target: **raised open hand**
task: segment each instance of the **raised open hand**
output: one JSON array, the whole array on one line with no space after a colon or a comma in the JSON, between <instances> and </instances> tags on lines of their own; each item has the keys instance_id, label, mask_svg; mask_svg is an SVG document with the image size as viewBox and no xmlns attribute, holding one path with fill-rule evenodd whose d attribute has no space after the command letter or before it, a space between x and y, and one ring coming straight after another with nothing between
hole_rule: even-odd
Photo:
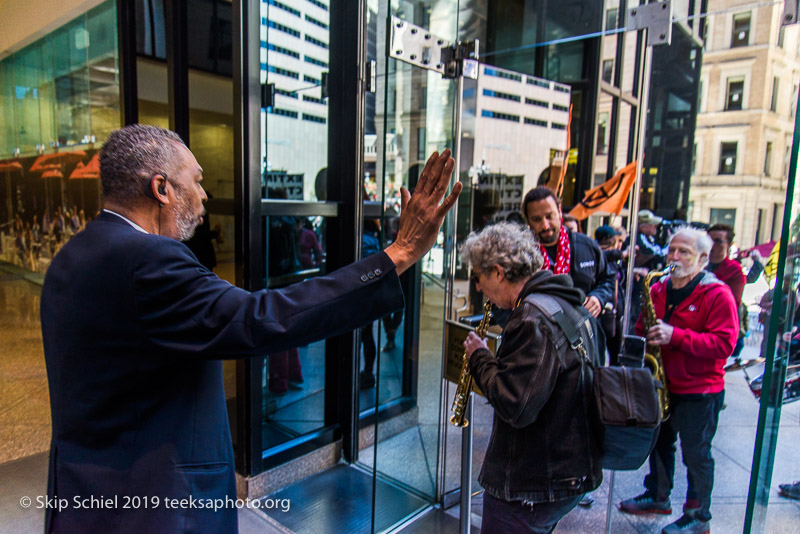
<instances>
[{"instance_id":1,"label":"raised open hand","mask_svg":"<svg viewBox=\"0 0 800 534\"><path fill-rule=\"evenodd\" d=\"M397 238L385 251L396 265L398 274L403 272L420 259L432 247L445 216L455 203L462 188L461 182L456 182L449 196L441 201L447 189L454 166L450 150L446 149L441 155L435 152L430 156L420 177L413 196L404 188L400 189L402 205Z\"/></svg>"}]
</instances>

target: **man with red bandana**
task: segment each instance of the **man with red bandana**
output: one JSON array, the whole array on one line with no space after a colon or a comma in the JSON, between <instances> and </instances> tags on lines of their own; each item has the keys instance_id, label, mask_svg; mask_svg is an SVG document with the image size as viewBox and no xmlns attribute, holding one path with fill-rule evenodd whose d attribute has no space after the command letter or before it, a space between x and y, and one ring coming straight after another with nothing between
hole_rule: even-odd
<instances>
[{"instance_id":1,"label":"man with red bandana","mask_svg":"<svg viewBox=\"0 0 800 534\"><path fill-rule=\"evenodd\" d=\"M574 286L582 290L585 295L583 306L596 318L613 297L614 287L614 276L609 273L603 254L596 242L586 235L570 231L562 223L561 202L548 187L540 186L529 191L523 200L522 211L531 230L537 239L544 259L543 269L548 269L557 274L567 274L572 279Z\"/></svg>"}]
</instances>

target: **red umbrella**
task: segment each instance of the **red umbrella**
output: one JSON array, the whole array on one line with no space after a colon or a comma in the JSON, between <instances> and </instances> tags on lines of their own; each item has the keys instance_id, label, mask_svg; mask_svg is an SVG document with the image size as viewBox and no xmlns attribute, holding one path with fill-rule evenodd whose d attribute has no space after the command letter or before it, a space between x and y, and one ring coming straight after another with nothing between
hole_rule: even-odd
<instances>
[{"instance_id":1,"label":"red umbrella","mask_svg":"<svg viewBox=\"0 0 800 534\"><path fill-rule=\"evenodd\" d=\"M22 171L22 164L17 161L4 161L0 163L0 172L5 172Z\"/></svg>"},{"instance_id":2,"label":"red umbrella","mask_svg":"<svg viewBox=\"0 0 800 534\"><path fill-rule=\"evenodd\" d=\"M31 172L41 172L47 170L48 167L52 165L60 165L82 161L86 156L86 152L81 150L76 150L76 151L47 154L38 157L30 169Z\"/></svg>"},{"instance_id":3,"label":"red umbrella","mask_svg":"<svg viewBox=\"0 0 800 534\"><path fill-rule=\"evenodd\" d=\"M44 167L46 168L43 170L41 178L45 179L46 178L62 178L64 177L63 173L58 165L49 165Z\"/></svg>"},{"instance_id":4,"label":"red umbrella","mask_svg":"<svg viewBox=\"0 0 800 534\"><path fill-rule=\"evenodd\" d=\"M76 167L74 171L70 175L69 179L99 179L100 177L99 155L95 154L86 166L81 161Z\"/></svg>"}]
</instances>

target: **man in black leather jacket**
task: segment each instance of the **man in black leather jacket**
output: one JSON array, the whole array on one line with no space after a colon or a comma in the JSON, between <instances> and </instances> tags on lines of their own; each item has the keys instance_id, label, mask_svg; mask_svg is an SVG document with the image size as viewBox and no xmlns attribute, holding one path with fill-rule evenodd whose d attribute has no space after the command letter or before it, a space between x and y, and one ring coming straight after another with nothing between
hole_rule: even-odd
<instances>
[{"instance_id":1,"label":"man in black leather jacket","mask_svg":"<svg viewBox=\"0 0 800 534\"><path fill-rule=\"evenodd\" d=\"M471 264L479 288L498 307L513 310L503 333L503 340L495 359L478 335L471 332L465 344L472 376L495 410L492 434L479 479L485 490L482 532L552 532L559 520L574 507L585 493L598 487L602 480L599 446L589 417L591 369L570 346L557 323L534 302L537 294L546 294L556 300L571 323L584 325L588 316L578 310L584 301L584 292L574 287L570 277L542 270L542 255L530 232L517 225L499 223L470 236L461 250L462 260ZM591 358L596 358L596 343L590 341L588 328L580 328Z\"/></svg>"}]
</instances>

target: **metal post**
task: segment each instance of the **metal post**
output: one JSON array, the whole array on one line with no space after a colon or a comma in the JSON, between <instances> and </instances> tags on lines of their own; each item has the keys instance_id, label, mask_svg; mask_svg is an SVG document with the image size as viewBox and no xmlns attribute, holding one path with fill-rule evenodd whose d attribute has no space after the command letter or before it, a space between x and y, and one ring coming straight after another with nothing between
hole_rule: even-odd
<instances>
[{"instance_id":1,"label":"metal post","mask_svg":"<svg viewBox=\"0 0 800 534\"><path fill-rule=\"evenodd\" d=\"M635 182L633 187L629 213L630 241L630 250L634 251L638 230L638 224L635 220L639 210L643 160L650 82L652 62L652 45L648 44L643 51L644 68L642 72L642 82L640 86L638 133L636 157L636 175ZM629 259L626 286L626 295L632 295L633 285L633 271L635 264L632 255ZM623 334L628 332L630 321L631 298L626 298L623 320ZM644 28L644 32L649 31Z\"/></svg>"},{"instance_id":2,"label":"metal post","mask_svg":"<svg viewBox=\"0 0 800 534\"><path fill-rule=\"evenodd\" d=\"M462 429L461 473L461 488L460 501L459 530L460 534L469 534L471 529L472 465L473 424L470 424ZM466 409L467 417L469 421L473 421L473 395L470 391Z\"/></svg>"}]
</instances>

